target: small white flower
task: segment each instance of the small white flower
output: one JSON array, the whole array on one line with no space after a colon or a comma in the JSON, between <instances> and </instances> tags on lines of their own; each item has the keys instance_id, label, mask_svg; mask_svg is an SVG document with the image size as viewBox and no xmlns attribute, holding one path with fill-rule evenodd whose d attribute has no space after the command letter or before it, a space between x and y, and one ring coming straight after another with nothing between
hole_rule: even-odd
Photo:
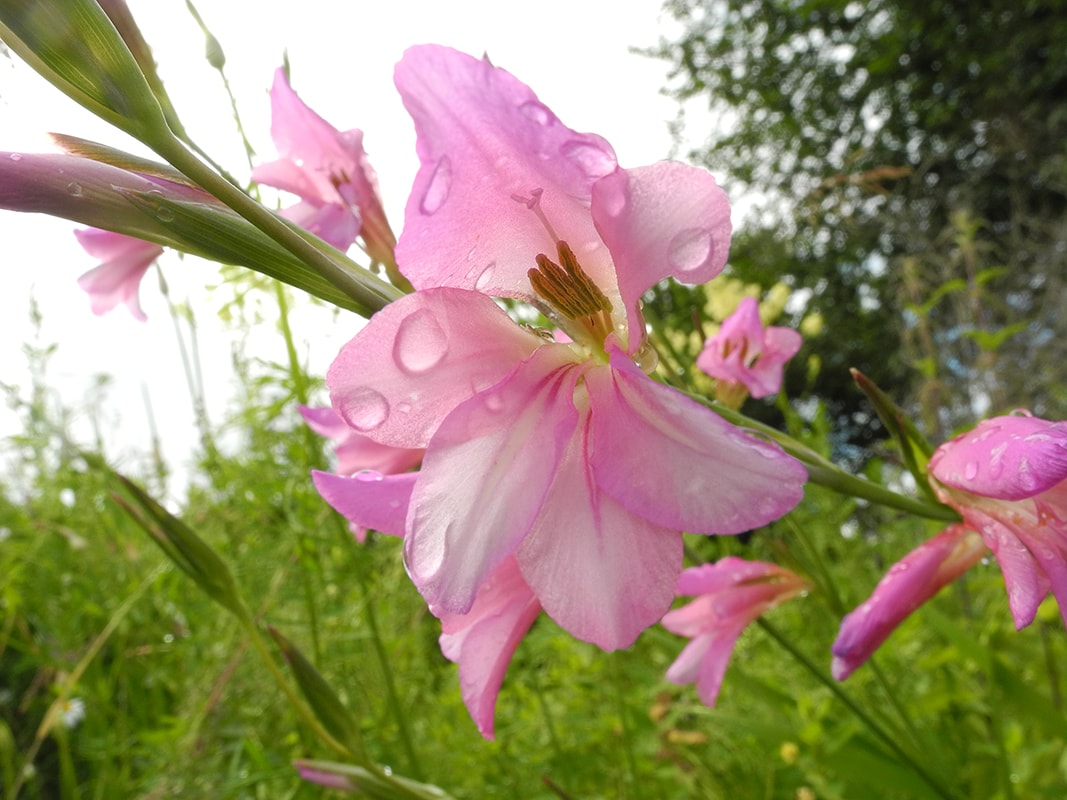
<instances>
[{"instance_id":1,"label":"small white flower","mask_svg":"<svg viewBox=\"0 0 1067 800\"><path fill-rule=\"evenodd\" d=\"M68 698L62 703L60 713L64 726L68 729L72 729L78 725L85 717L85 706L84 701L79 698Z\"/></svg>"}]
</instances>

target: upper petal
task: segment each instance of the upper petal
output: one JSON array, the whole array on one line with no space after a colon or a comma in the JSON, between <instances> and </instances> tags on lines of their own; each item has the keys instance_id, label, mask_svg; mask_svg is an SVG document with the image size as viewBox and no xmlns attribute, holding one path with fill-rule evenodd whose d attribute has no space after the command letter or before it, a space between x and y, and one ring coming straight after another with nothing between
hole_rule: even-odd
<instances>
[{"instance_id":1,"label":"upper petal","mask_svg":"<svg viewBox=\"0 0 1067 800\"><path fill-rule=\"evenodd\" d=\"M935 451L929 463L930 473L940 482L957 489L992 498L1015 500L1031 497L1067 480L1067 422L1054 422L1030 416L1008 415L982 421L974 429L943 444Z\"/></svg>"},{"instance_id":2,"label":"upper petal","mask_svg":"<svg viewBox=\"0 0 1067 800\"><path fill-rule=\"evenodd\" d=\"M598 486L589 462L588 413L582 418L557 469L554 482L544 501L542 513L517 554L520 568L548 615L572 635L610 651L630 646L643 629L659 620L670 606L675 581L683 563L683 544L681 534L631 513Z\"/></svg>"},{"instance_id":3,"label":"upper petal","mask_svg":"<svg viewBox=\"0 0 1067 800\"><path fill-rule=\"evenodd\" d=\"M507 72L489 63L444 47L431 45L409 48L395 70L395 82L416 127L420 169L406 207L404 228L397 247L397 262L416 288L446 285L474 289L495 295L530 298L528 274L538 253L555 254L554 238L521 198L531 199L540 191L540 207L560 237L570 243L588 273L603 289L614 284L605 252L600 260L582 257L590 247L603 250L587 210L593 182L616 168L616 158L609 144L598 136L577 133L564 126L530 89Z\"/></svg>"},{"instance_id":4,"label":"upper petal","mask_svg":"<svg viewBox=\"0 0 1067 800\"><path fill-rule=\"evenodd\" d=\"M406 562L410 576L428 603L453 613L467 613L478 588L501 562L514 553L540 513L566 443L573 432L576 416L572 398L577 374L567 345L545 345L503 382L470 398L447 415L430 442L412 500L405 544Z\"/></svg>"},{"instance_id":5,"label":"upper petal","mask_svg":"<svg viewBox=\"0 0 1067 800\"><path fill-rule=\"evenodd\" d=\"M629 331L644 330L636 305L642 294L662 279L672 277L687 283L704 283L718 275L725 265L729 250L731 227L728 199L712 175L705 170L675 162L663 162L649 166L613 172L593 186L591 212L597 228L613 259L621 297L627 311ZM635 348L641 337L631 336L630 349Z\"/></svg>"},{"instance_id":6,"label":"upper petal","mask_svg":"<svg viewBox=\"0 0 1067 800\"><path fill-rule=\"evenodd\" d=\"M328 371L327 378L332 404L351 427L375 440L395 447L424 448L441 422L457 405L482 390L499 382L543 342L516 325L490 298L475 292L447 288L408 294L375 314L365 327L343 348Z\"/></svg>"},{"instance_id":7,"label":"upper petal","mask_svg":"<svg viewBox=\"0 0 1067 800\"><path fill-rule=\"evenodd\" d=\"M759 527L785 514L799 502L808 475L802 465L775 445L736 428L708 409L642 374L626 356L614 351L610 368L591 370L587 378L592 408L592 463L598 484L630 511L671 529L702 533L733 534Z\"/></svg>"}]
</instances>

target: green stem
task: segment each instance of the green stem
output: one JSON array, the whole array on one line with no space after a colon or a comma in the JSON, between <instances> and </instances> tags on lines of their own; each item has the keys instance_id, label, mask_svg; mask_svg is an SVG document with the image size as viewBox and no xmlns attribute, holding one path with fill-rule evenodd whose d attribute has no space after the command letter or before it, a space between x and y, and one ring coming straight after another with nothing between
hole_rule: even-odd
<instances>
[{"instance_id":1,"label":"green stem","mask_svg":"<svg viewBox=\"0 0 1067 800\"><path fill-rule=\"evenodd\" d=\"M622 744L624 752L627 772L627 785L636 791L637 769L634 753L632 732L627 718L628 714L625 698L626 694L621 679L619 663L620 654L616 653L608 660L612 678L612 686L619 716L622 735ZM620 792L620 796L625 797L630 792Z\"/></svg>"},{"instance_id":2,"label":"green stem","mask_svg":"<svg viewBox=\"0 0 1067 800\"><path fill-rule=\"evenodd\" d=\"M355 570L363 607L365 621L370 631L372 645L382 673L386 688L386 701L392 717L397 723L401 744L407 758L411 772L415 779L420 781L424 780L423 773L406 717L400 703L388 657L383 642L373 605L373 594L368 586L364 566L364 560L360 560L360 564ZM340 515L330 514L343 531L346 539L350 539L350 533Z\"/></svg>"},{"instance_id":3,"label":"green stem","mask_svg":"<svg viewBox=\"0 0 1067 800\"><path fill-rule=\"evenodd\" d=\"M696 394L686 392L687 396L707 407L734 425L756 431L778 443L782 449L804 465L812 482L846 495L857 497L930 519L952 522L960 521L959 515L947 506L902 495L865 479L848 473L819 454L782 432Z\"/></svg>"},{"instance_id":4,"label":"green stem","mask_svg":"<svg viewBox=\"0 0 1067 800\"><path fill-rule=\"evenodd\" d=\"M367 316L402 296L402 292L356 264L334 248L279 217L254 200L238 188L221 177L192 154L181 142L172 136L167 140L153 143L153 149L184 175L210 193L265 234L299 258L320 276L356 302L361 308L361 313Z\"/></svg>"},{"instance_id":5,"label":"green stem","mask_svg":"<svg viewBox=\"0 0 1067 800\"><path fill-rule=\"evenodd\" d=\"M935 793L946 800L952 800L957 796L944 786L924 767L915 761L893 738L888 732L859 706L839 684L826 674L806 655L796 647L770 623L761 617L755 621L761 628L853 712L859 720L903 762L909 766Z\"/></svg>"}]
</instances>

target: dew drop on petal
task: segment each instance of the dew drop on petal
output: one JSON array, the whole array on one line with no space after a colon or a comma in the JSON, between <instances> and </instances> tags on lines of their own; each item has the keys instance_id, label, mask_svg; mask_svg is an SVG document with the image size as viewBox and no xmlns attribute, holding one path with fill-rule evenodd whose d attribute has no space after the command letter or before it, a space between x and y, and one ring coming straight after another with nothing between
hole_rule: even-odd
<instances>
[{"instance_id":1,"label":"dew drop on petal","mask_svg":"<svg viewBox=\"0 0 1067 800\"><path fill-rule=\"evenodd\" d=\"M481 272L475 282L475 290L482 291L486 290L493 278L496 266L495 262L490 262Z\"/></svg>"},{"instance_id":2,"label":"dew drop on petal","mask_svg":"<svg viewBox=\"0 0 1067 800\"><path fill-rule=\"evenodd\" d=\"M410 374L418 374L426 372L439 364L448 351L448 339L433 313L425 308L416 311L402 320L397 330L393 346L394 361L401 370Z\"/></svg>"},{"instance_id":3,"label":"dew drop on petal","mask_svg":"<svg viewBox=\"0 0 1067 800\"><path fill-rule=\"evenodd\" d=\"M617 164L615 157L600 147L588 141L572 140L563 144L560 148L560 155L575 162L588 177L596 179L609 174L616 168Z\"/></svg>"},{"instance_id":4,"label":"dew drop on petal","mask_svg":"<svg viewBox=\"0 0 1067 800\"><path fill-rule=\"evenodd\" d=\"M12 161L17 162L22 160L23 158L22 154L18 153L10 153L8 158Z\"/></svg>"},{"instance_id":5,"label":"dew drop on petal","mask_svg":"<svg viewBox=\"0 0 1067 800\"><path fill-rule=\"evenodd\" d=\"M83 192L82 186L76 182L72 182L67 185L66 189L67 193L72 196L77 197L82 196Z\"/></svg>"},{"instance_id":6,"label":"dew drop on petal","mask_svg":"<svg viewBox=\"0 0 1067 800\"><path fill-rule=\"evenodd\" d=\"M546 126L553 120L553 114L544 105L537 101L527 101L519 106L519 111L526 117L539 125Z\"/></svg>"},{"instance_id":7,"label":"dew drop on petal","mask_svg":"<svg viewBox=\"0 0 1067 800\"><path fill-rule=\"evenodd\" d=\"M965 467L964 476L965 480L973 480L977 477L979 470L979 464L975 461L969 461Z\"/></svg>"},{"instance_id":8,"label":"dew drop on petal","mask_svg":"<svg viewBox=\"0 0 1067 800\"><path fill-rule=\"evenodd\" d=\"M452 171L451 162L448 156L442 156L435 167L419 206L421 212L428 216L437 212L445 202L450 192L452 181Z\"/></svg>"},{"instance_id":9,"label":"dew drop on petal","mask_svg":"<svg viewBox=\"0 0 1067 800\"><path fill-rule=\"evenodd\" d=\"M652 373L657 367L659 362L658 351L647 341L642 343L635 353L633 354L632 359L637 367L647 375Z\"/></svg>"},{"instance_id":10,"label":"dew drop on petal","mask_svg":"<svg viewBox=\"0 0 1067 800\"><path fill-rule=\"evenodd\" d=\"M360 432L369 432L379 427L387 418L389 414L389 405L385 398L374 389L363 387L352 393L345 404L346 419L350 425Z\"/></svg>"},{"instance_id":11,"label":"dew drop on petal","mask_svg":"<svg viewBox=\"0 0 1067 800\"><path fill-rule=\"evenodd\" d=\"M705 228L687 228L676 234L672 239L668 247L668 260L672 266L682 278L687 274L701 269L711 260L715 253L715 246L712 232Z\"/></svg>"}]
</instances>

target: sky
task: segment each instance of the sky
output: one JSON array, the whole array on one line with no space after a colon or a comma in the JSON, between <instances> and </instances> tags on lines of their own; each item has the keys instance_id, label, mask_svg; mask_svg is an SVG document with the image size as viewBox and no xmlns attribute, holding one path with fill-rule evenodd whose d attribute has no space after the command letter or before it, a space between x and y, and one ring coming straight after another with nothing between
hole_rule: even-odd
<instances>
[{"instance_id":1,"label":"sky","mask_svg":"<svg viewBox=\"0 0 1067 800\"><path fill-rule=\"evenodd\" d=\"M673 144L668 124L677 116L677 103L661 93L670 65L632 52L632 48L652 46L676 24L660 9L660 0L539 0L533 4L482 0L382 2L321 0L243 2L239 0L201 1L198 10L226 54L226 71L247 134L262 162L276 157L269 135L269 88L274 71L288 54L292 85L306 103L339 129L362 128L368 154L378 174L386 210L395 231L401 230L403 205L417 169L414 131L391 81L393 67L410 45L431 42L482 55L521 78L573 130L598 133L612 143L623 166L637 166L669 157ZM57 344L47 377L68 407L82 406L98 373L112 375L102 422L109 440L105 452L122 466L136 463L149 446L149 404L168 460L181 471L196 444L195 428L173 323L152 272L142 284L141 301L149 322L139 323L122 307L102 317L93 316L75 278L96 264L75 243L73 222L0 211L4 290L0 291L0 382L29 389L23 344L34 336L28 312L32 295L44 316L40 343ZM238 177L247 176L244 153L219 76L203 59L204 37L182 0L127 0L153 51L160 74L189 133L200 145ZM15 58L0 60L0 151L47 151L46 130L71 134L147 155L143 147L75 105ZM195 312L209 418L220 423L232 394L231 351L234 346L281 361L281 341L268 329L247 342L217 319L224 294L204 289L219 280L217 267L168 253L159 261L173 299L188 302ZM340 346L358 330L360 318L302 306L293 314L294 334L312 369L323 374ZM0 437L18 432L18 414L4 406L0 410ZM87 444L92 430L86 417L74 420L75 437Z\"/></svg>"}]
</instances>

